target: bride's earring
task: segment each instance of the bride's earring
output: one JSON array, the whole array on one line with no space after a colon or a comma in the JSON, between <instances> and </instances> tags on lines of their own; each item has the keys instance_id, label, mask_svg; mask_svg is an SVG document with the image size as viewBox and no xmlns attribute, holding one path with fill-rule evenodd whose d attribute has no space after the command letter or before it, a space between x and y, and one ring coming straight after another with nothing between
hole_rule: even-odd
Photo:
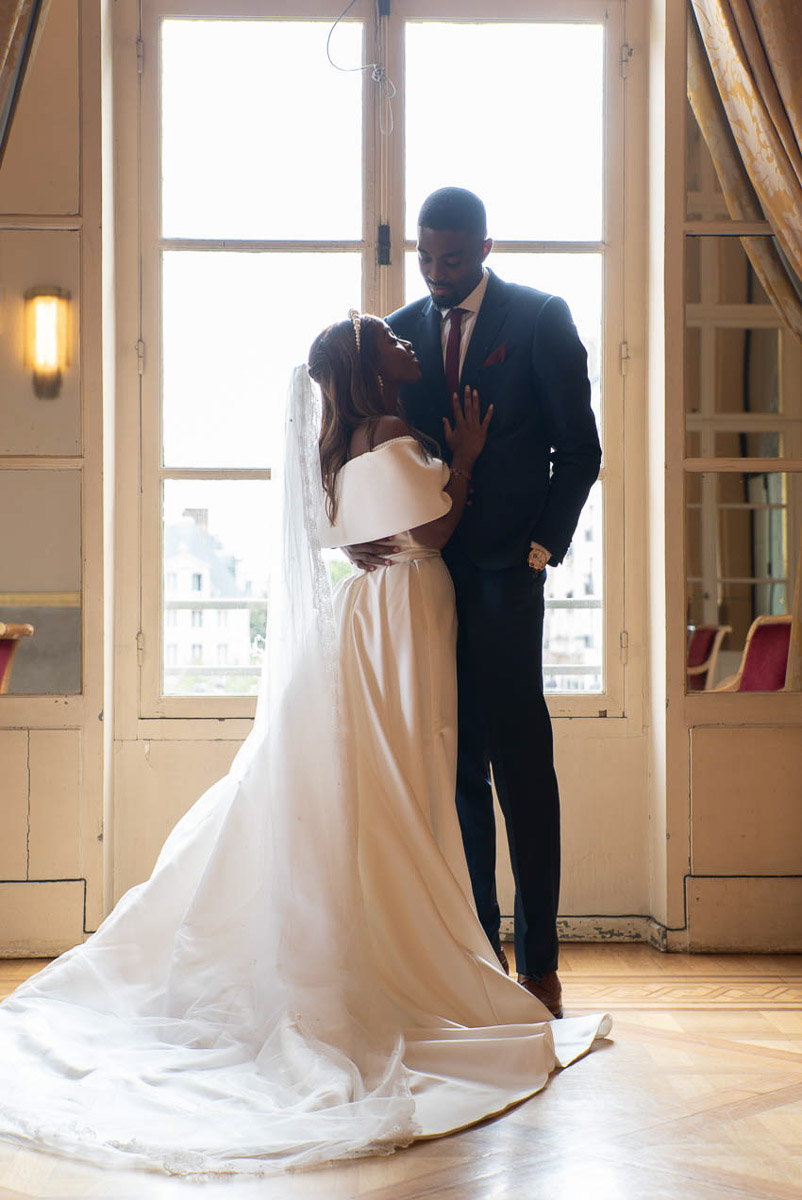
<instances>
[{"instance_id":1,"label":"bride's earring","mask_svg":"<svg viewBox=\"0 0 802 1200\"><path fill-rule=\"evenodd\" d=\"M377 377L378 386L380 395L383 395L384 389L384 384L382 376L379 374Z\"/></svg>"}]
</instances>

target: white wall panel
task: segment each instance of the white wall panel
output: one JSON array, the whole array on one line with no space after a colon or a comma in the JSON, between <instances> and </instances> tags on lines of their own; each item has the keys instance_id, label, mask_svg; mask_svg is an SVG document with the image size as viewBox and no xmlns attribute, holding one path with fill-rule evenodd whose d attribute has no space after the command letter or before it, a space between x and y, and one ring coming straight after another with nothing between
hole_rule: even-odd
<instances>
[{"instance_id":1,"label":"white wall panel","mask_svg":"<svg viewBox=\"0 0 802 1200\"><path fill-rule=\"evenodd\" d=\"M694 951L731 952L802 952L802 878L695 878L687 880L687 898L689 945Z\"/></svg>"},{"instance_id":2,"label":"white wall panel","mask_svg":"<svg viewBox=\"0 0 802 1200\"><path fill-rule=\"evenodd\" d=\"M3 420L0 426L0 455L77 455L81 453L80 326L81 239L78 231L48 230L5 230L0 233L0 385L3 399ZM39 399L34 393L31 372L24 366L24 296L27 290L36 287L57 287L69 293L69 364L64 371L59 395L51 399Z\"/></svg>"},{"instance_id":3,"label":"white wall panel","mask_svg":"<svg viewBox=\"0 0 802 1200\"><path fill-rule=\"evenodd\" d=\"M115 752L114 901L131 887L149 876L165 838L178 820L202 793L227 772L240 744L229 741L168 742L162 741L116 743Z\"/></svg>"},{"instance_id":4,"label":"white wall panel","mask_svg":"<svg viewBox=\"0 0 802 1200\"><path fill-rule=\"evenodd\" d=\"M0 773L0 880L25 879L27 864L28 776L28 731L10 730L0 730L0 762L2 766Z\"/></svg>"},{"instance_id":5,"label":"white wall panel","mask_svg":"<svg viewBox=\"0 0 802 1200\"><path fill-rule=\"evenodd\" d=\"M691 826L692 870L694 875L802 875L802 732L798 727L768 728L694 728L691 733Z\"/></svg>"},{"instance_id":6,"label":"white wall panel","mask_svg":"<svg viewBox=\"0 0 802 1200\"><path fill-rule=\"evenodd\" d=\"M83 834L81 815L81 732L77 730L30 730L30 838L29 879L74 879L84 877L81 841Z\"/></svg>"},{"instance_id":7,"label":"white wall panel","mask_svg":"<svg viewBox=\"0 0 802 1200\"><path fill-rule=\"evenodd\" d=\"M0 883L0 955L7 957L48 957L55 956L83 940L84 884L80 881L54 882L23 882Z\"/></svg>"}]
</instances>

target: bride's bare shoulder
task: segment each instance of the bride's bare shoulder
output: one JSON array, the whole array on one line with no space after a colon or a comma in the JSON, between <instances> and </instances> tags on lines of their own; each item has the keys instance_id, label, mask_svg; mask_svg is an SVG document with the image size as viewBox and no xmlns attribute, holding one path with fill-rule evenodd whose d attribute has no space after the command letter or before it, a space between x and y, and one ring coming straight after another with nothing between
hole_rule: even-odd
<instances>
[{"instance_id":1,"label":"bride's bare shoulder","mask_svg":"<svg viewBox=\"0 0 802 1200\"><path fill-rule=\"evenodd\" d=\"M409 426L402 418L392 415L385 415L372 422L365 422L356 429L352 435L350 445L350 458L352 459L386 442L412 434Z\"/></svg>"}]
</instances>

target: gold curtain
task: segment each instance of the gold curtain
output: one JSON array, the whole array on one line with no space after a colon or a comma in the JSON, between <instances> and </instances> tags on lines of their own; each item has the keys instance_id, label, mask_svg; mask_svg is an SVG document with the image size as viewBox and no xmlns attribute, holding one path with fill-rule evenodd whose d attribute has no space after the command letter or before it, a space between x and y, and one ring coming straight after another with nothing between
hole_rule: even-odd
<instances>
[{"instance_id":1,"label":"gold curtain","mask_svg":"<svg viewBox=\"0 0 802 1200\"><path fill-rule=\"evenodd\" d=\"M33 53L45 19L50 0L0 0L0 164L2 160L15 110L27 66Z\"/></svg>"},{"instance_id":2,"label":"gold curtain","mask_svg":"<svg viewBox=\"0 0 802 1200\"><path fill-rule=\"evenodd\" d=\"M743 238L743 243L764 288L790 328L802 339L802 149L802 25L798 0L691 0L696 20L689 22L688 55L688 94L699 126L711 153L729 211L733 219L768 220L778 245L765 238Z\"/></svg>"}]
</instances>

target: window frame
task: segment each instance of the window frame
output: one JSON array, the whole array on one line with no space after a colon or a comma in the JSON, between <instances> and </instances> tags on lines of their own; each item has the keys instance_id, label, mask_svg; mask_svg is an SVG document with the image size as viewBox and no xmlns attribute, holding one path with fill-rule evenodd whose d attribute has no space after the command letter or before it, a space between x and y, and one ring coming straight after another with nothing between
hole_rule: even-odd
<instances>
[{"instance_id":1,"label":"window frame","mask_svg":"<svg viewBox=\"0 0 802 1200\"><path fill-rule=\"evenodd\" d=\"M394 0L382 22L383 62L398 91L393 107L396 137L381 137L376 87L363 71L363 237L358 241L251 241L160 238L159 25L162 18L332 20L330 7L322 0L238 0L224 5L218 0L141 0L141 60L145 64L139 79L139 345L141 420L140 506L141 553L138 717L142 718L247 718L254 714L253 696L163 696L161 691L164 632L162 606L162 483L170 479L270 479L271 470L170 468L161 466L161 254L170 249L277 252L352 250L362 254L364 311L390 312L404 303L404 254L415 245L405 239L403 172L404 136L403 21L410 20L566 22L597 22L605 24L604 221L601 242L496 242L498 252L600 252L603 270L601 371L604 462L599 476L603 493L603 693L589 695L549 694L548 704L553 717L626 717L625 670L627 655L624 538L624 403L628 355L625 327L625 71L621 65L626 36L626 0L504 0L488 19L487 5L476 0ZM373 0L358 0L346 18L365 22L365 50L371 61L376 53ZM392 228L391 265L376 265L379 220Z\"/></svg>"},{"instance_id":2,"label":"window frame","mask_svg":"<svg viewBox=\"0 0 802 1200\"><path fill-rule=\"evenodd\" d=\"M701 576L691 576L687 544L683 546L683 583L686 614L690 608L691 584L701 584L704 621L718 623L718 587L723 583L762 584L781 581L785 586L786 612L791 612L795 584L796 556L802 532L802 418L785 408L778 414L716 413L713 407L715 396L715 337L717 330L776 330L778 334L780 388L783 395L802 394L802 347L783 326L782 318L772 304L721 302L718 298L718 258L709 254L710 269L704 271L704 255L720 238L773 237L773 230L767 220L739 220L730 218L710 157L698 130L697 189L686 189L686 217L683 228L683 250L691 239L700 239L700 274L702 290L698 300L685 302L683 339L686 344L689 329L699 330L699 345L701 410L689 415L685 401L682 405L683 436L683 529L691 509L699 509L701 534L708 542L702 545ZM787 489L784 505L786 528L786 577L770 580L751 575L736 579L722 575L717 560L719 517L723 506L718 499L718 477L730 475L780 474L786 477ZM782 432L785 439L783 453L774 458L715 455L715 433L751 430ZM715 692L691 691L684 689L692 704L718 699ZM701 476L700 501L689 500L691 477ZM688 433L699 434L699 454L689 454ZM731 693L741 704L766 693ZM767 506L745 503L740 507L760 509ZM694 118L686 108L686 130ZM683 345L683 363L688 363L687 344Z\"/></svg>"}]
</instances>

